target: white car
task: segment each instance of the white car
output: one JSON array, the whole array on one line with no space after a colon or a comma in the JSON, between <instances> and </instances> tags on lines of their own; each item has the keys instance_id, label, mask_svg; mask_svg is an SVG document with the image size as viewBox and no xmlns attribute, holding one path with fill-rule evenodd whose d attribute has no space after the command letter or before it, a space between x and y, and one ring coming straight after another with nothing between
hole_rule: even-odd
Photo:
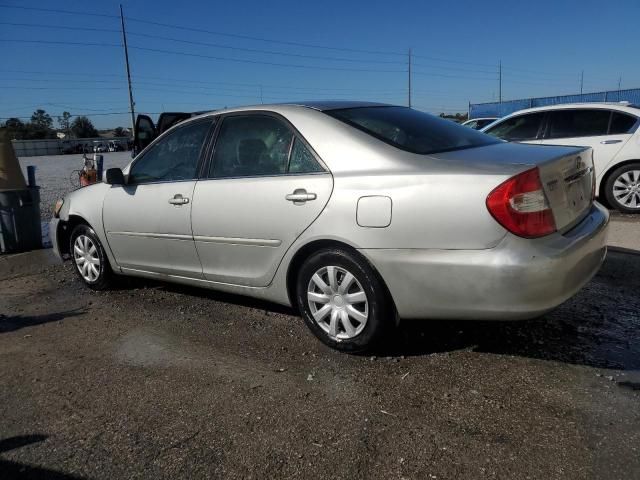
<instances>
[{"instance_id":1,"label":"white car","mask_svg":"<svg viewBox=\"0 0 640 480\"><path fill-rule=\"evenodd\" d=\"M498 117L482 117L480 118L476 118L470 119L462 123L462 125L476 130L480 130L486 126L492 123L498 119Z\"/></svg>"},{"instance_id":2,"label":"white car","mask_svg":"<svg viewBox=\"0 0 640 480\"><path fill-rule=\"evenodd\" d=\"M640 213L640 107L624 103L583 103L556 105L522 110L509 115L485 127L482 131L504 140L534 144L549 145L586 146L593 148L594 167L596 171L596 193L600 200L624 213Z\"/></svg>"}]
</instances>

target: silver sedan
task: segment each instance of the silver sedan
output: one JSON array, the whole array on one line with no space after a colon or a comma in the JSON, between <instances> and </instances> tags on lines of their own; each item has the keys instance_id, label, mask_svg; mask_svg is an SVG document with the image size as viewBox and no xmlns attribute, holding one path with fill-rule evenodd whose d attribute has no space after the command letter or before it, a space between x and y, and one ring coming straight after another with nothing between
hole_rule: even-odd
<instances>
[{"instance_id":1,"label":"silver sedan","mask_svg":"<svg viewBox=\"0 0 640 480\"><path fill-rule=\"evenodd\" d=\"M55 250L61 258L73 260L78 276L92 289L106 289L118 275L149 277L246 295L296 307L313 333L326 344L344 351L361 351L377 345L400 318L459 319L524 319L539 316L573 296L598 270L606 254L607 211L595 202L592 151L588 148L512 144L406 107L350 102L322 102L245 107L161 120L158 124L176 124L162 131L147 118L139 118L135 141L144 148L125 169L108 169L105 182L76 190L57 203L51 229Z\"/></svg>"}]
</instances>

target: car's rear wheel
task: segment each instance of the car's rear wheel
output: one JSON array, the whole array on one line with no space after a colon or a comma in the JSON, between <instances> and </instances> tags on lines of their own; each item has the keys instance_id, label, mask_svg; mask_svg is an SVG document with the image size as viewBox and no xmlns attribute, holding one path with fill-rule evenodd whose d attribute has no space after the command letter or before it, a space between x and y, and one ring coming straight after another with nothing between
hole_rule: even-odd
<instances>
[{"instance_id":1,"label":"car's rear wheel","mask_svg":"<svg viewBox=\"0 0 640 480\"><path fill-rule=\"evenodd\" d=\"M349 352L360 352L374 348L379 342L385 330L393 325L392 307L384 286L371 266L357 254L338 249L323 249L310 256L301 267L297 281L297 304L308 327L324 343L337 350Z\"/></svg>"},{"instance_id":2,"label":"car's rear wheel","mask_svg":"<svg viewBox=\"0 0 640 480\"><path fill-rule=\"evenodd\" d=\"M608 178L605 185L606 199L610 206L624 213L640 213L640 163L631 163L623 166L615 170Z\"/></svg>"},{"instance_id":3,"label":"car's rear wheel","mask_svg":"<svg viewBox=\"0 0 640 480\"><path fill-rule=\"evenodd\" d=\"M87 225L82 224L75 227L70 237L70 250L76 272L82 281L90 288L96 290L102 290L108 288L112 283L113 274L103 247L94 230Z\"/></svg>"}]
</instances>

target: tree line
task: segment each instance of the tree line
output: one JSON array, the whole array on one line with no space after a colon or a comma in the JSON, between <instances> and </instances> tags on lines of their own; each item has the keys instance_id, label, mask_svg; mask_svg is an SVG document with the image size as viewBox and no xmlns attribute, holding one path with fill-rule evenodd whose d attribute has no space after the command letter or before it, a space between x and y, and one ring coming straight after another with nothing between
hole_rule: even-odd
<instances>
[{"instance_id":1,"label":"tree line","mask_svg":"<svg viewBox=\"0 0 640 480\"><path fill-rule=\"evenodd\" d=\"M3 126L8 131L10 138L18 140L35 139L48 139L57 138L53 119L44 109L38 109L32 115L29 121L24 122L18 118L10 118L5 121ZM91 138L100 136L97 130L94 126L90 119L85 116L78 116L73 119L71 113L64 111L62 115L57 117L58 131L64 133L66 138ZM117 127L114 131L115 137L124 137L129 134L121 127Z\"/></svg>"}]
</instances>

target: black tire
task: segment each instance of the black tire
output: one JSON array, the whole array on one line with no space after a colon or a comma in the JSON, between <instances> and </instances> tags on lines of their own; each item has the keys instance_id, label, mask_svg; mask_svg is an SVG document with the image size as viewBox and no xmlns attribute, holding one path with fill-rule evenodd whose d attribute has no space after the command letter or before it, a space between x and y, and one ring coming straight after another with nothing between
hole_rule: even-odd
<instances>
[{"instance_id":1,"label":"black tire","mask_svg":"<svg viewBox=\"0 0 640 480\"><path fill-rule=\"evenodd\" d=\"M98 237L92 228L84 224L80 224L74 228L71 234L69 250L70 251L74 270L84 284L94 290L104 290L109 288L113 283L113 273L111 268L105 251ZM94 265L96 269L86 276L93 276L95 271L98 271L94 278L87 278L83 274L77 257L80 257L74 247L76 240L80 237L88 238L93 246L95 246L95 251L92 257L99 259L99 265Z\"/></svg>"},{"instance_id":2,"label":"black tire","mask_svg":"<svg viewBox=\"0 0 640 480\"><path fill-rule=\"evenodd\" d=\"M637 208L630 207L615 198L614 187L616 181L620 176L632 171L640 172L640 162L635 162L620 167L614 170L608 177L604 187L604 191L606 200L610 207L618 210L623 213L640 213L640 206ZM636 173L634 176L634 185L632 188L636 189L635 200L640 204L640 174Z\"/></svg>"},{"instance_id":3,"label":"black tire","mask_svg":"<svg viewBox=\"0 0 640 480\"><path fill-rule=\"evenodd\" d=\"M303 264L298 273L296 285L296 299L299 310L309 329L325 344L339 351L354 353L359 353L373 349L378 346L386 331L394 325L394 309L388 293L377 274L367 261L356 253L338 249L322 249L310 256ZM345 272L353 275L355 282L350 282L349 291L344 292L344 297L340 294L321 292L319 286L317 292L323 296L332 299L329 303L329 313L319 322L314 319L312 309L323 303L315 303L313 308L308 293L313 276L318 272L323 272L321 278L325 279L325 286L329 286L327 267L339 267L330 271L335 272L336 286L340 289L346 277ZM350 328L354 328L353 335L349 337L343 323L341 309L354 313L350 308L367 313L365 322L359 322L348 313L347 319L350 323ZM344 298L353 297L353 290L359 294L363 291L366 296L366 303L343 304ZM337 335L331 335L330 319L336 302L338 302L337 311ZM314 282L312 288L318 287ZM317 315L320 309L316 309Z\"/></svg>"}]
</instances>

